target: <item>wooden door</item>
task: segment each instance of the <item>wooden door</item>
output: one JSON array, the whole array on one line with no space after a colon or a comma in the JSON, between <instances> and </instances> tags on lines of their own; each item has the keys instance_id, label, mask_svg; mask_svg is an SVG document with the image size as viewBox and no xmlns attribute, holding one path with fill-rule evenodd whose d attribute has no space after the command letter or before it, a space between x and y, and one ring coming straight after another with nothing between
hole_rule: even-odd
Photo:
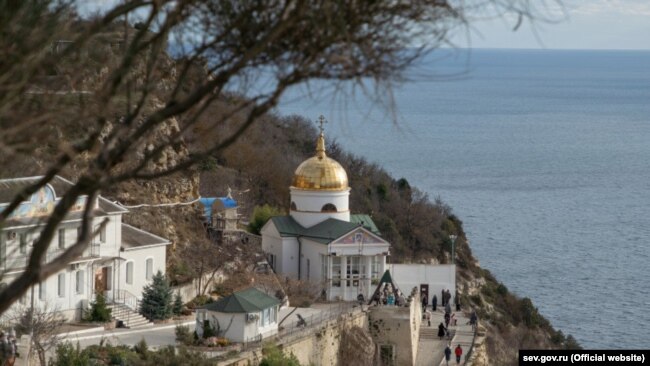
<instances>
[{"instance_id":1,"label":"wooden door","mask_svg":"<svg viewBox=\"0 0 650 366\"><path fill-rule=\"evenodd\" d=\"M108 290L107 284L108 272L108 268L106 267L101 267L103 268L98 268L95 272L95 292L104 294L104 292Z\"/></svg>"}]
</instances>

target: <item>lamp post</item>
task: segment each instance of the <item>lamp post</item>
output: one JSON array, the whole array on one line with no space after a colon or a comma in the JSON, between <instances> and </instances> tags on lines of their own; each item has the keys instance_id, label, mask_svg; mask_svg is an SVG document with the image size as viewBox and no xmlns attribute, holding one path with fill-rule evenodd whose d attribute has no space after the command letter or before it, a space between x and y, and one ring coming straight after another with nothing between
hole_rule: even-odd
<instances>
[{"instance_id":1,"label":"lamp post","mask_svg":"<svg viewBox=\"0 0 650 366\"><path fill-rule=\"evenodd\" d=\"M455 244L457 237L457 235L453 234L451 235L449 235L449 237L451 241L452 244L451 259L452 264L455 264Z\"/></svg>"}]
</instances>

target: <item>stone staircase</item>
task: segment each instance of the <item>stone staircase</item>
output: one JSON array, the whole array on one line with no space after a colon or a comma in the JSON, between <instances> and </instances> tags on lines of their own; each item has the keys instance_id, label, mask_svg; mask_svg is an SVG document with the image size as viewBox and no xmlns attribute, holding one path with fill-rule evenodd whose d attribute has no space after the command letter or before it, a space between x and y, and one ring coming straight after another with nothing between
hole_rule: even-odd
<instances>
[{"instance_id":1,"label":"stone staircase","mask_svg":"<svg viewBox=\"0 0 650 366\"><path fill-rule=\"evenodd\" d=\"M132 328L136 328L153 326L153 323L138 313L127 306L123 304L116 303L114 304L109 304L108 306L112 311L112 318L116 320L122 321L125 327Z\"/></svg>"},{"instance_id":2,"label":"stone staircase","mask_svg":"<svg viewBox=\"0 0 650 366\"><path fill-rule=\"evenodd\" d=\"M426 325L426 321L423 321L423 322L420 328L420 339L432 339L437 340L438 338L437 334L438 330L437 326L438 325L429 327Z\"/></svg>"}]
</instances>

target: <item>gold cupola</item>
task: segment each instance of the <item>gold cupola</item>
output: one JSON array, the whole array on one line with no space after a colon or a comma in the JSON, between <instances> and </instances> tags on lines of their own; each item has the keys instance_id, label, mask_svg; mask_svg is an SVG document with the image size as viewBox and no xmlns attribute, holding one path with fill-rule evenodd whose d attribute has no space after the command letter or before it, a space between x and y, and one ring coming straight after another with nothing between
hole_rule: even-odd
<instances>
[{"instance_id":1,"label":"gold cupola","mask_svg":"<svg viewBox=\"0 0 650 366\"><path fill-rule=\"evenodd\" d=\"M348 179L346 171L337 161L326 156L324 135L321 127L321 132L317 140L315 156L308 159L299 165L294 174L292 185L295 188L307 190L315 190L338 191L348 190Z\"/></svg>"}]
</instances>

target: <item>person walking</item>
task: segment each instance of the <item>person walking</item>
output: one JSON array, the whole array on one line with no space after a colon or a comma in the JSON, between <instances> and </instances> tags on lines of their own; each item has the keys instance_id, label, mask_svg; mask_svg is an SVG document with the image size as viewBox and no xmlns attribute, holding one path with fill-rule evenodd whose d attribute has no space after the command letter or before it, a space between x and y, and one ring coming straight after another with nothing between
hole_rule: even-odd
<instances>
[{"instance_id":1,"label":"person walking","mask_svg":"<svg viewBox=\"0 0 650 366\"><path fill-rule=\"evenodd\" d=\"M428 305L428 298L425 293L422 293L422 298L421 303L422 301L422 307L423 311L425 311Z\"/></svg>"},{"instance_id":2,"label":"person walking","mask_svg":"<svg viewBox=\"0 0 650 366\"><path fill-rule=\"evenodd\" d=\"M432 310L435 312L437 309L437 297L434 293L432 300Z\"/></svg>"},{"instance_id":3,"label":"person walking","mask_svg":"<svg viewBox=\"0 0 650 366\"><path fill-rule=\"evenodd\" d=\"M449 364L449 363L451 356L452 351L450 347L450 344L447 344L445 349L444 352L446 364L446 366L450 365Z\"/></svg>"},{"instance_id":4,"label":"person walking","mask_svg":"<svg viewBox=\"0 0 650 366\"><path fill-rule=\"evenodd\" d=\"M438 327L438 336L440 340L442 340L446 333L446 329L447 330L442 322L441 322Z\"/></svg>"},{"instance_id":5,"label":"person walking","mask_svg":"<svg viewBox=\"0 0 650 366\"><path fill-rule=\"evenodd\" d=\"M17 354L17 349L16 340L14 335L12 331L7 339L7 355L6 360L4 366L14 366Z\"/></svg>"},{"instance_id":6,"label":"person walking","mask_svg":"<svg viewBox=\"0 0 650 366\"><path fill-rule=\"evenodd\" d=\"M445 313L444 316L445 327L448 328L450 323L450 315L449 313Z\"/></svg>"},{"instance_id":7,"label":"person walking","mask_svg":"<svg viewBox=\"0 0 650 366\"><path fill-rule=\"evenodd\" d=\"M470 317L470 321L469 322L472 327L472 330L475 331L477 326L477 322L478 320L477 315L475 310L474 309Z\"/></svg>"},{"instance_id":8,"label":"person walking","mask_svg":"<svg viewBox=\"0 0 650 366\"><path fill-rule=\"evenodd\" d=\"M445 297L446 299L445 291L443 288L441 291L441 302L442 300L441 306L445 307Z\"/></svg>"},{"instance_id":9,"label":"person walking","mask_svg":"<svg viewBox=\"0 0 650 366\"><path fill-rule=\"evenodd\" d=\"M451 314L451 306L449 302L447 302L445 306L445 314Z\"/></svg>"},{"instance_id":10,"label":"person walking","mask_svg":"<svg viewBox=\"0 0 650 366\"><path fill-rule=\"evenodd\" d=\"M431 327L431 321L432 315L431 311L427 309L425 313L425 317L427 321L429 327Z\"/></svg>"},{"instance_id":11,"label":"person walking","mask_svg":"<svg viewBox=\"0 0 650 366\"><path fill-rule=\"evenodd\" d=\"M455 352L457 364L460 364L461 360L461 355L462 357L463 350L460 344L459 343L455 349Z\"/></svg>"}]
</instances>

